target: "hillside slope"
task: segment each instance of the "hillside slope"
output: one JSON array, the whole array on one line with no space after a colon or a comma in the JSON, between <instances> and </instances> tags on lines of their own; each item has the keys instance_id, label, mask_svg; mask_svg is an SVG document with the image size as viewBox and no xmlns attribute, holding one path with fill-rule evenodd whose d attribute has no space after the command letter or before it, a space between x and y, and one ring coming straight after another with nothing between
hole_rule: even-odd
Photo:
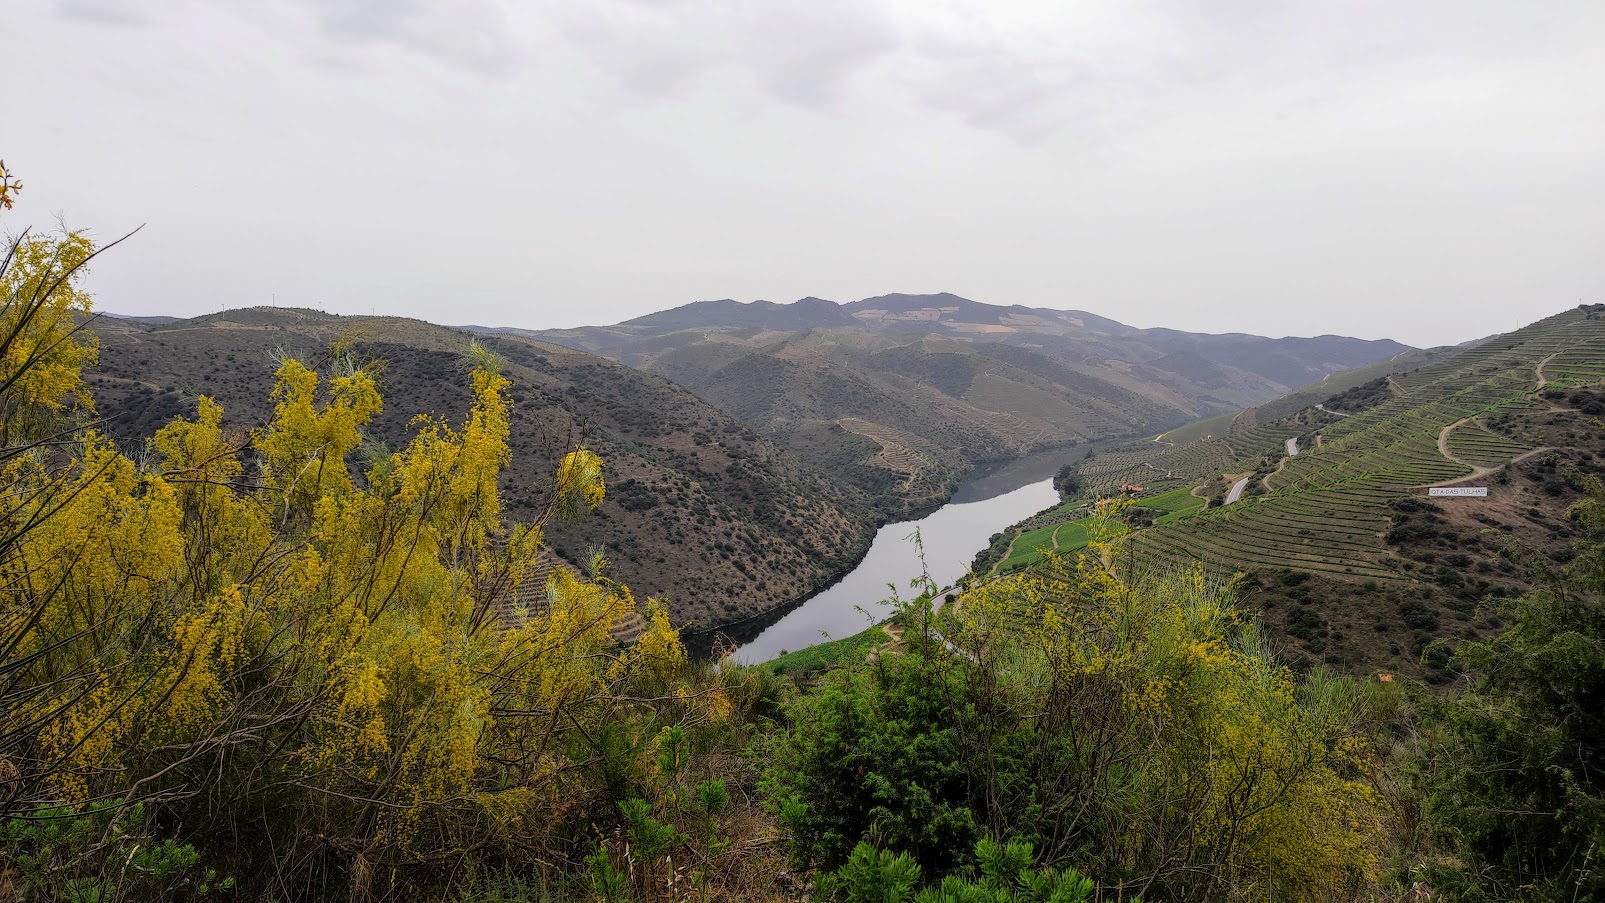
<instances>
[{"instance_id":1,"label":"hillside slope","mask_svg":"<svg viewBox=\"0 0 1605 903\"><path fill-rule=\"evenodd\" d=\"M1563 557L1570 533L1564 510L1576 498L1584 475L1605 471L1605 460L1596 455L1602 438L1600 384L1605 377L1605 311L1585 306L1409 369L1374 378L1316 403L1300 392L1304 406L1282 418L1194 440L1133 443L1083 460L1070 478L1079 499L1120 494L1166 502L1143 514L1129 544L1141 562L1160 567L1199 562L1217 575L1252 572L1269 620L1289 636L1295 654L1349 667L1423 668L1439 679L1446 657L1431 651L1433 640L1474 636L1495 628L1481 603L1519 591L1530 579L1509 544ZM1006 551L1008 567L1030 566L1039 537L1069 535L1058 526L1079 521L1087 511L1072 499L1058 515L1026 523ZM1487 487L1488 498L1427 499L1430 487Z\"/></svg>"},{"instance_id":2,"label":"hillside slope","mask_svg":"<svg viewBox=\"0 0 1605 903\"><path fill-rule=\"evenodd\" d=\"M872 351L841 347L820 336L785 341L748 354L719 343L697 344L669 351L647 365L647 369L670 378L811 461L819 461L874 496L903 505L888 512L898 514L942 500L959 478L978 462L1001 460L1049 447L1140 434L1187 417L1178 408L1093 377L1029 351L998 346L965 347L933 339Z\"/></svg>"},{"instance_id":3,"label":"hillside slope","mask_svg":"<svg viewBox=\"0 0 1605 903\"><path fill-rule=\"evenodd\" d=\"M1321 377L1405 352L1399 343L1332 337L1272 339L1245 335L1201 335L1161 329L1137 329L1091 313L990 305L948 294L880 296L841 306L814 297L789 304L703 301L610 326L548 331L490 330L537 337L591 351L670 378L810 461L818 461L880 500L889 515L916 510L938 500L973 465L1057 446L1141 435L1263 402Z\"/></svg>"},{"instance_id":4,"label":"hillside slope","mask_svg":"<svg viewBox=\"0 0 1605 903\"><path fill-rule=\"evenodd\" d=\"M766 439L667 380L582 352L511 336L479 336L479 342L502 358L513 385L512 464L503 474L502 488L510 517L530 516L544 503L547 476L568 442L581 438L607 462L608 500L595 514L576 523L556 525L548 534L552 547L571 563L583 564L594 549L608 556L612 578L668 600L676 621L695 627L732 621L798 598L833 578L853 561L870 536L873 512L863 495L805 465ZM87 375L111 435L126 443L140 443L176 414L193 414L196 395L209 394L223 403L227 423L243 431L265 421L271 409L268 394L277 355L287 352L314 361L336 336L355 336L358 357L381 361L386 407L372 428L373 437L395 447L405 441L415 415L432 414L455 420L468 408L469 392L459 361L471 337L457 330L399 318L338 317L301 310L250 309L167 323L103 318L93 325L101 340L100 364Z\"/></svg>"}]
</instances>

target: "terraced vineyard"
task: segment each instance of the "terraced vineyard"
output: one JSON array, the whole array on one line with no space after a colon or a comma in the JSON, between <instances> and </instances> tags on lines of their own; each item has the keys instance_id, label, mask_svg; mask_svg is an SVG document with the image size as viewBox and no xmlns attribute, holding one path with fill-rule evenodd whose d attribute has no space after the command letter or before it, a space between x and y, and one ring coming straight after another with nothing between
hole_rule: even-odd
<instances>
[{"instance_id":1,"label":"terraced vineyard","mask_svg":"<svg viewBox=\"0 0 1605 903\"><path fill-rule=\"evenodd\" d=\"M1515 416L1552 412L1536 394L1543 388L1583 386L1605 379L1605 321L1596 310L1574 309L1404 373L1387 376L1393 394L1380 404L1344 417L1314 408L1320 399L1280 420L1182 444L1150 440L1126 444L1083 461L1078 470L1083 497L1134 496L1138 504L1165 512L1131 539L1145 561L1157 566L1201 561L1207 569L1223 575L1254 568L1294 569L1356 580L1401 581L1411 579L1385 544L1391 501L1437 485L1485 477L1534 450L1535 444L1500 432L1497 425ZM1018 537L1001 570L1032 565L1057 537L1059 550L1067 548L1065 530L1082 511L1067 503L1062 525L1034 520ZM1232 480L1250 473L1250 494L1229 505L1205 507L1204 494L1217 499ZM1286 456L1288 439L1298 439L1299 455Z\"/></svg>"},{"instance_id":2,"label":"terraced vineyard","mask_svg":"<svg viewBox=\"0 0 1605 903\"><path fill-rule=\"evenodd\" d=\"M1451 455L1455 458L1478 467L1490 468L1499 466L1512 460L1531 450L1526 444L1495 432L1481 421L1473 420L1454 427L1448 434L1447 447Z\"/></svg>"},{"instance_id":3,"label":"terraced vineyard","mask_svg":"<svg viewBox=\"0 0 1605 903\"><path fill-rule=\"evenodd\" d=\"M1203 498L1193 494L1188 487L1178 489L1139 498L1136 503L1139 507L1161 512L1163 516L1177 516L1203 507L1205 502Z\"/></svg>"},{"instance_id":4,"label":"terraced vineyard","mask_svg":"<svg viewBox=\"0 0 1605 903\"><path fill-rule=\"evenodd\" d=\"M1605 366L1605 336L1586 341L1556 354L1542 365L1542 376L1546 381L1565 386L1582 385L1594 381Z\"/></svg>"},{"instance_id":5,"label":"terraced vineyard","mask_svg":"<svg viewBox=\"0 0 1605 903\"><path fill-rule=\"evenodd\" d=\"M1083 462L1080 469L1084 493L1096 498L1118 494L1124 486L1142 486L1144 491L1154 491L1192 484L1200 473L1217 471L1236 457L1233 444L1224 439L1207 439L1179 445L1150 441L1136 442L1107 451Z\"/></svg>"},{"instance_id":6,"label":"terraced vineyard","mask_svg":"<svg viewBox=\"0 0 1605 903\"><path fill-rule=\"evenodd\" d=\"M1019 533L1013 541L1006 556L993 568L994 572L1006 573L1035 565L1042 561L1046 550L1066 556L1086 546L1090 539L1091 516L1086 516L1087 504L1067 503L1056 512L1038 516L1050 519L1056 514L1074 519L1057 521ZM1159 492L1149 492L1136 498L1135 507L1148 510L1156 524L1170 522L1203 509L1206 499L1191 493L1191 488L1185 487Z\"/></svg>"},{"instance_id":7,"label":"terraced vineyard","mask_svg":"<svg viewBox=\"0 0 1605 903\"><path fill-rule=\"evenodd\" d=\"M1350 486L1340 490L1303 493L1295 499L1283 493L1247 499L1226 508L1209 509L1194 516L1140 531L1133 540L1152 562L1182 563L1196 559L1212 570L1229 573L1257 566L1284 568L1349 575L1359 578L1393 579L1396 575L1390 568L1373 560L1382 549L1380 540L1388 521L1380 512L1391 493L1385 491L1366 494ZM1366 508L1375 508L1377 513L1363 513Z\"/></svg>"},{"instance_id":8,"label":"terraced vineyard","mask_svg":"<svg viewBox=\"0 0 1605 903\"><path fill-rule=\"evenodd\" d=\"M934 466L930 458L911 447L913 439L893 429L853 417L847 417L838 421L843 429L870 439L881 445L881 451L874 456L872 463L904 476L904 491L906 492L920 474Z\"/></svg>"},{"instance_id":9,"label":"terraced vineyard","mask_svg":"<svg viewBox=\"0 0 1605 903\"><path fill-rule=\"evenodd\" d=\"M1050 551L1059 555L1069 555L1086 546L1090 539L1091 518L1081 518L1076 520L1054 524L1021 533L1015 540L1008 556L996 566L995 572L1005 573L1032 566L1041 562L1045 553Z\"/></svg>"},{"instance_id":10,"label":"terraced vineyard","mask_svg":"<svg viewBox=\"0 0 1605 903\"><path fill-rule=\"evenodd\" d=\"M1223 440L1232 448L1234 459L1243 460L1264 456L1279 456L1285 453L1286 441L1290 438L1301 438L1301 427L1278 422L1231 434Z\"/></svg>"},{"instance_id":11,"label":"terraced vineyard","mask_svg":"<svg viewBox=\"0 0 1605 903\"><path fill-rule=\"evenodd\" d=\"M1403 495L1497 469L1532 449L1527 444L1494 431L1481 418L1489 414L1544 410L1533 394L1542 382L1538 370L1560 363L1567 380L1588 384L1605 377L1605 322L1573 309L1418 370L1393 376L1394 396L1382 404L1347 418L1332 418L1321 430L1321 442L1307 445L1265 480L1270 492L1224 508L1214 508L1139 532L1132 541L1155 562L1203 561L1210 570L1230 572L1258 566L1303 570L1362 579L1404 580L1382 539L1388 527L1387 502ZM1269 425L1226 441L1245 450L1262 450L1264 440L1290 431Z\"/></svg>"}]
</instances>

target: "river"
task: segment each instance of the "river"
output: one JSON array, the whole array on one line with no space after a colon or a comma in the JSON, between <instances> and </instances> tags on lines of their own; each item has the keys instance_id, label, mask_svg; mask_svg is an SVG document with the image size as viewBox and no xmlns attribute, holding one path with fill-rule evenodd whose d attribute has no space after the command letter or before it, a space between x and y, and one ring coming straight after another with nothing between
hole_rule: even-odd
<instances>
[{"instance_id":1,"label":"river","mask_svg":"<svg viewBox=\"0 0 1605 903\"><path fill-rule=\"evenodd\" d=\"M948 503L922 519L885 525L877 533L864 560L842 580L809 599L734 652L736 662L755 664L826 640L845 638L889 616L891 610L881 602L890 598L892 584L905 598L913 594L908 587L922 572L921 554L913 539L917 530L923 545L923 568L938 585L946 588L963 575L976 553L987 546L992 535L1053 504L1058 500L1051 478L1060 465L1083 456L1090 448L1085 446L1034 455L962 484Z\"/></svg>"}]
</instances>

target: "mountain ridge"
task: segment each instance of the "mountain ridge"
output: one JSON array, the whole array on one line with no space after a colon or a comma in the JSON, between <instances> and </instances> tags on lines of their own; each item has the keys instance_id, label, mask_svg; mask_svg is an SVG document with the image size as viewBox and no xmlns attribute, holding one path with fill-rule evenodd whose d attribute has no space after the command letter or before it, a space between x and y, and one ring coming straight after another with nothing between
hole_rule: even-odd
<instances>
[{"instance_id":1,"label":"mountain ridge","mask_svg":"<svg viewBox=\"0 0 1605 903\"><path fill-rule=\"evenodd\" d=\"M1361 366L1410 350L1399 342L1330 336L1269 338L1240 333L1218 335L1136 328L1086 311L992 305L947 292L930 294L889 293L842 304L811 297L787 304L728 300L696 302L611 325L548 330L492 329L583 350L667 377L805 458L826 460L867 493L884 493L896 481L909 511L938 498L975 465L1062 445L1144 435L1208 417L1237 412L1344 369Z\"/></svg>"},{"instance_id":2,"label":"mountain ridge","mask_svg":"<svg viewBox=\"0 0 1605 903\"><path fill-rule=\"evenodd\" d=\"M1360 339L1328 333L1312 336L1267 337L1244 332L1194 333L1164 327L1138 328L1082 310L993 305L942 292L930 294L890 293L843 304L811 296L792 302L715 300L694 302L612 324L558 329L471 326L464 329L534 336L622 360L631 356L630 345L688 330L765 330L780 333L855 328L881 335L916 332L944 334L960 340L1015 343L1083 337L1131 342L1154 347L1134 351L1131 357L1156 357L1176 350L1200 350L1213 355L1253 346L1274 348L1283 355L1311 352L1332 357L1296 373L1280 360L1261 376L1274 379L1286 389L1296 389L1333 370L1346 368L1408 350L1412 347L1389 339Z\"/></svg>"},{"instance_id":3,"label":"mountain ridge","mask_svg":"<svg viewBox=\"0 0 1605 903\"><path fill-rule=\"evenodd\" d=\"M92 326L102 338L102 364L89 375L121 439L141 441L202 393L219 398L233 422L259 423L269 408L265 388L276 353L317 352L338 336L354 335L359 353L388 361L389 407L375 427L377 437L395 444L416 412L450 417L467 402L453 362L472 336L508 361L517 391L515 437L521 459L549 463L555 438L584 436L609 463L609 498L595 518L552 529L553 546L569 562L582 565L597 544L607 541L615 578L671 600L677 621L698 629L739 620L800 600L850 567L879 523L922 513L942 503L972 469L1043 450L1150 434L1274 393L1278 384L1197 349L1122 346L1115 326L1060 324L1033 333L1047 316L943 295L885 295L847 306L816 298L785 304L704 301L585 333L593 344L611 344L617 359L586 350L562 331L447 327L396 317L340 317L311 310L255 307L190 318L101 318ZM538 503L537 483L516 467L504 487L514 516ZM1027 341L993 341L966 328L989 318ZM883 331L880 315L865 311L895 311L908 319ZM1211 341L1183 333L1161 338L1173 344ZM798 331L774 327L831 323ZM1087 323L1080 311L1058 313Z\"/></svg>"}]
</instances>

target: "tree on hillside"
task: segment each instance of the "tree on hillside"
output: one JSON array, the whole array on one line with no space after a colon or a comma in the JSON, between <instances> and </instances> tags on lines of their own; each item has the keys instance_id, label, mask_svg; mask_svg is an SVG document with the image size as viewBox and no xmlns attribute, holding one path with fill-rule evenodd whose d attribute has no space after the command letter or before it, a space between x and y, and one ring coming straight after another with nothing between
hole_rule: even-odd
<instances>
[{"instance_id":1,"label":"tree on hillside","mask_svg":"<svg viewBox=\"0 0 1605 903\"><path fill-rule=\"evenodd\" d=\"M1587 537L1566 573L1551 576L1547 585L1509 604L1503 614L1512 626L1491 641L1460 644L1458 658L1474 674L1472 689L1437 709L1438 738L1428 746L1427 811L1441 841L1467 860L1464 870L1436 869L1441 884L1465 899L1581 900L1605 896L1605 643L1605 484L1590 476L1584 497L1569 513Z\"/></svg>"},{"instance_id":2,"label":"tree on hillside","mask_svg":"<svg viewBox=\"0 0 1605 903\"><path fill-rule=\"evenodd\" d=\"M1054 487L1062 498L1068 500L1078 497L1083 488L1079 468L1079 462L1065 463L1056 473L1053 482Z\"/></svg>"}]
</instances>

